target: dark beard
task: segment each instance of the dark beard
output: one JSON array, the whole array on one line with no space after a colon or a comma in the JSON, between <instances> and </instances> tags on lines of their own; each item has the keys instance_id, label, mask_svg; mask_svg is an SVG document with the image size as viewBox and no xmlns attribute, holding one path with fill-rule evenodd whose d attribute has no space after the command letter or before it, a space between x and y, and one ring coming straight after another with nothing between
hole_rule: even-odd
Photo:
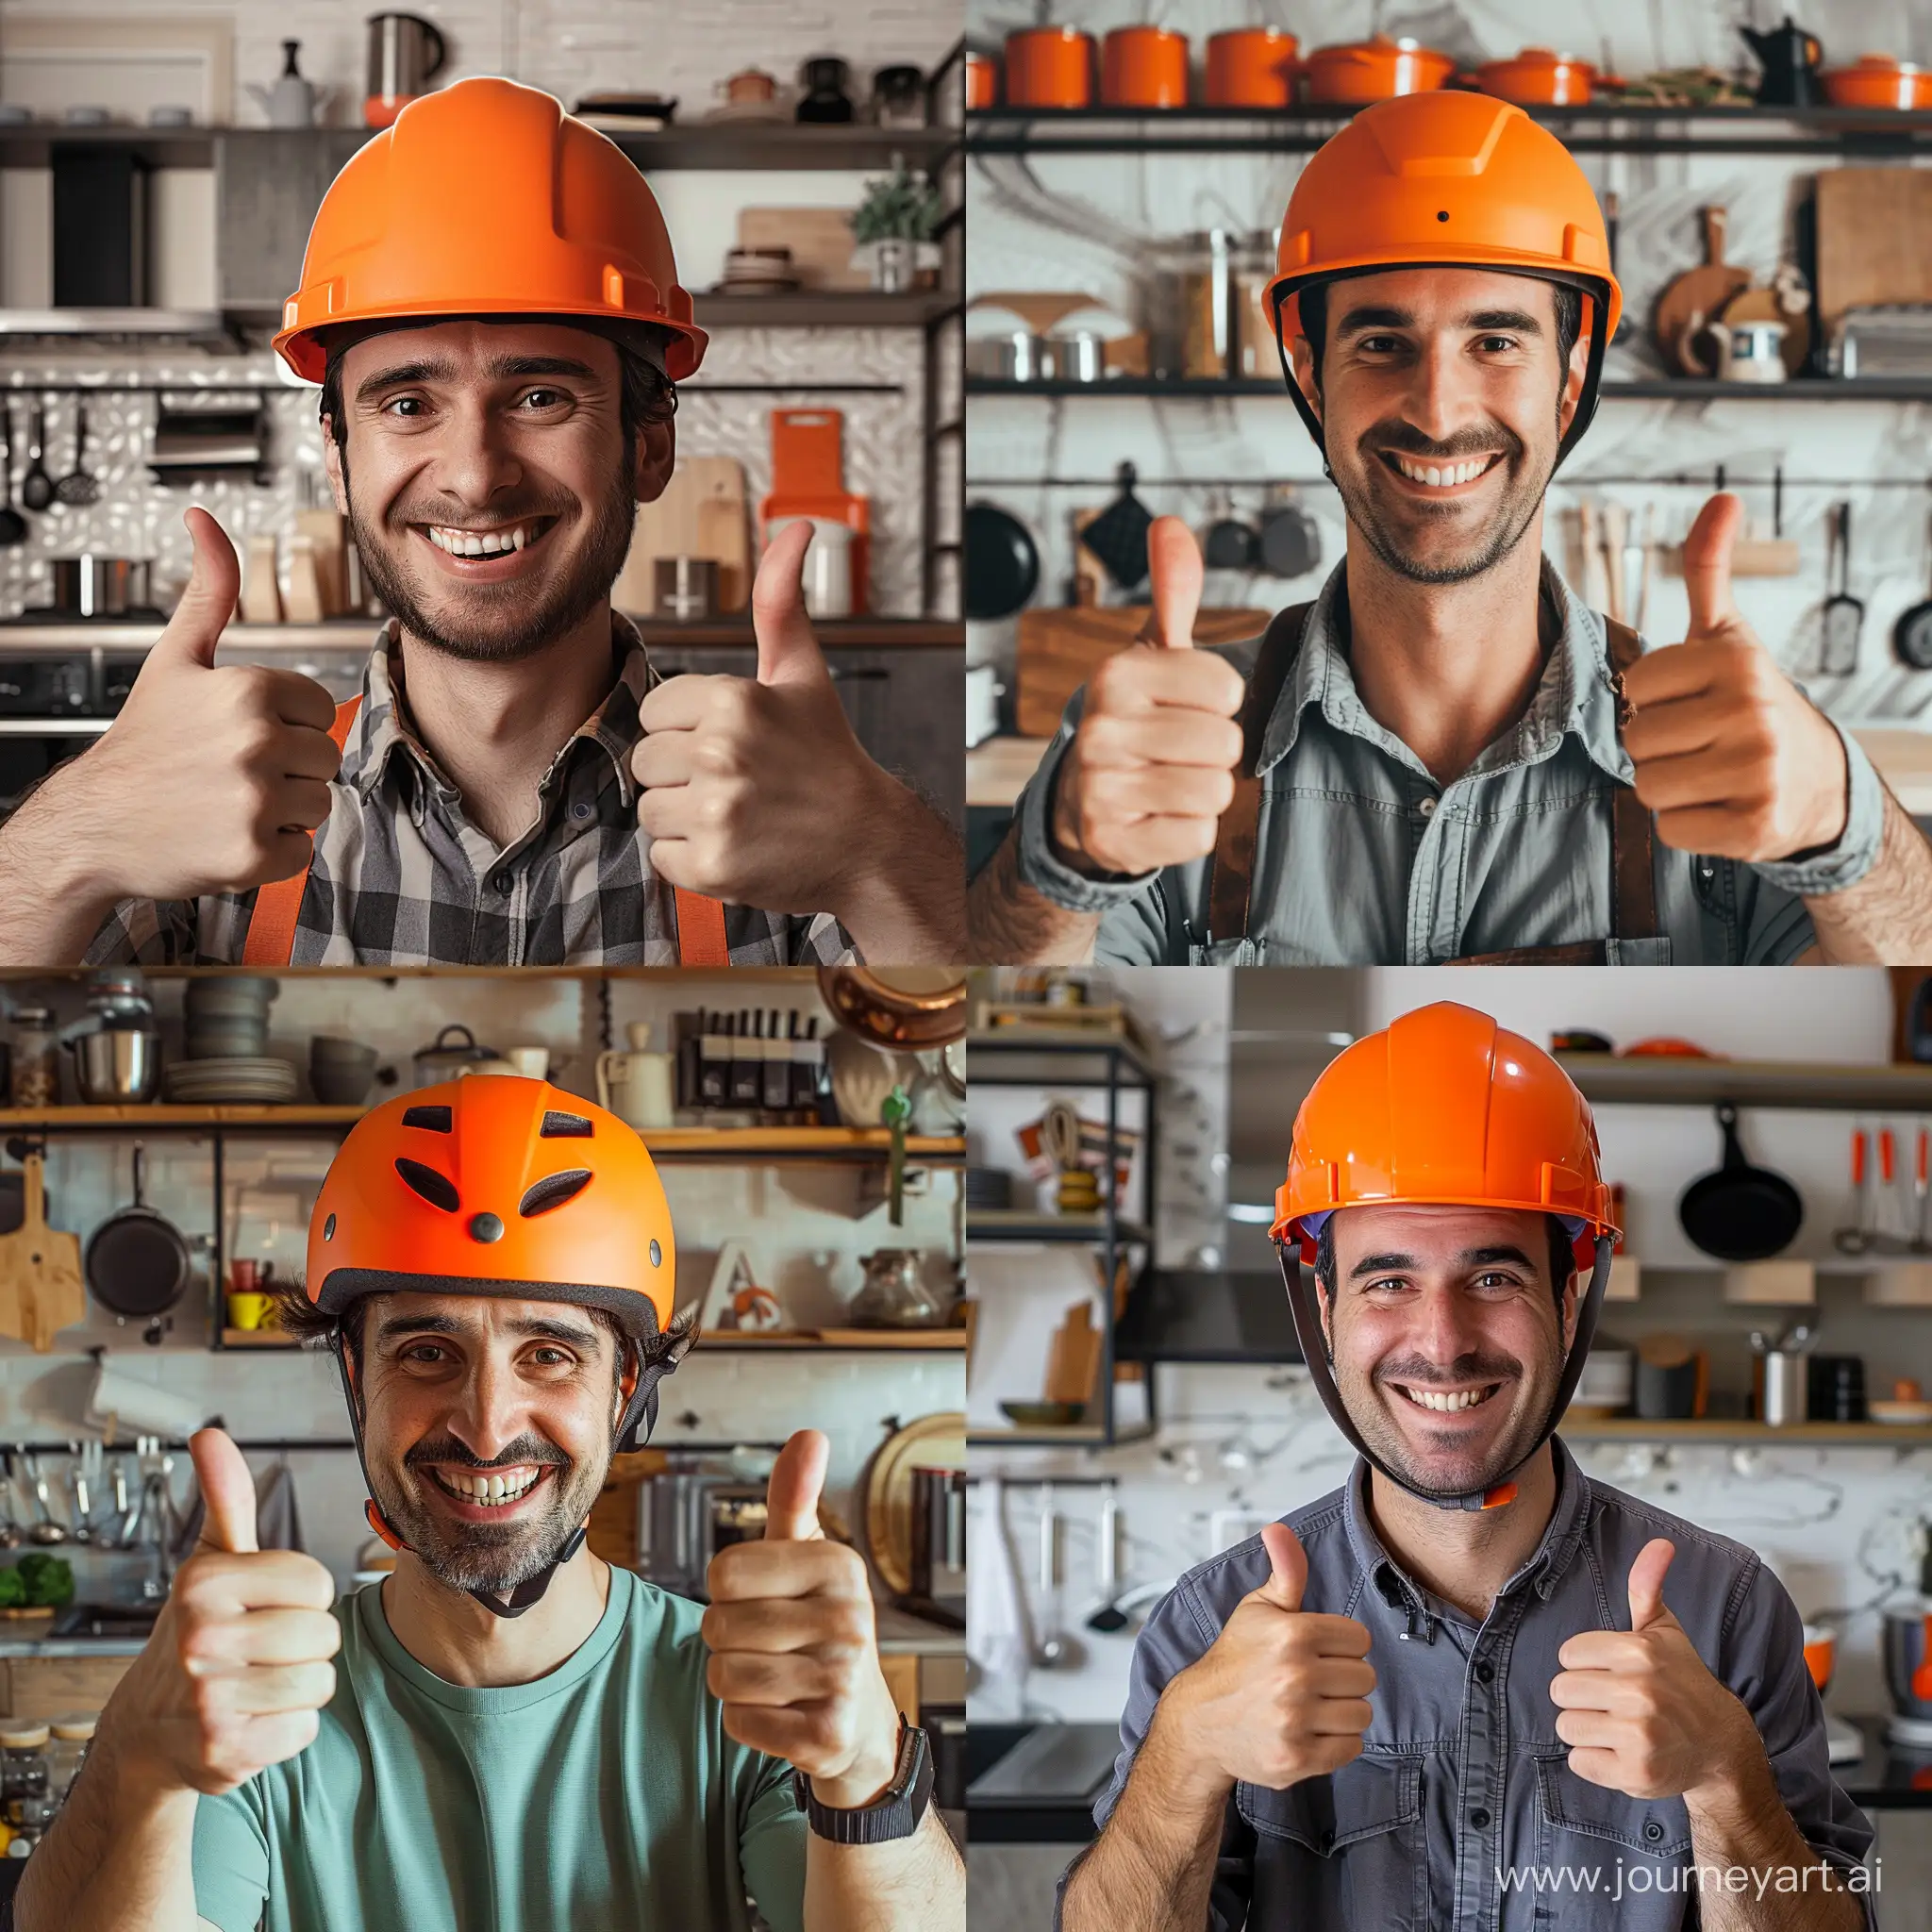
<instances>
[{"instance_id":1,"label":"dark beard","mask_svg":"<svg viewBox=\"0 0 1932 1932\"><path fill-rule=\"evenodd\" d=\"M536 607L521 612L518 605L531 593L527 585L514 582L469 587L466 593L487 611L503 613L510 627L485 637L473 630L459 636L440 625L416 592L408 576L385 547L384 535L358 513L345 468L342 478L351 529L365 577L409 638L464 662L515 662L539 655L580 625L608 596L628 553L634 525L635 498L629 456L594 510L582 564L572 575L557 582ZM528 513L554 513L541 508ZM401 541L410 541L406 527Z\"/></svg>"},{"instance_id":2,"label":"dark beard","mask_svg":"<svg viewBox=\"0 0 1932 1932\"><path fill-rule=\"evenodd\" d=\"M608 1458L573 1466L556 1446L534 1435L525 1435L508 1444L491 1464L479 1464L452 1439L417 1445L405 1459L420 1484L434 1484L436 1476L421 1463L442 1462L476 1469L521 1464L551 1465L557 1473L544 1480L542 1507L512 1523L459 1524L415 1502L404 1487L372 1465L369 1477L383 1515L429 1574L453 1592L508 1592L550 1565L570 1536L586 1522L608 1474Z\"/></svg>"},{"instance_id":3,"label":"dark beard","mask_svg":"<svg viewBox=\"0 0 1932 1932\"><path fill-rule=\"evenodd\" d=\"M1533 1405L1500 1436L1482 1460L1453 1474L1446 1482L1413 1464L1410 1444L1376 1399L1381 1389L1362 1389L1354 1401L1349 1399L1352 1391L1342 1387L1343 1400L1362 1437L1380 1461L1411 1490L1421 1494L1445 1497L1489 1490L1521 1464L1532 1446L1546 1409ZM1524 1386L1524 1365L1507 1355L1472 1352L1458 1357L1437 1380L1510 1382L1519 1390ZM1399 1366L1376 1372L1376 1385L1402 1381L1425 1390L1432 1384L1430 1375L1403 1373ZM1545 1406L1562 1371L1561 1353L1555 1358L1542 1400ZM1391 1406L1408 1399L1390 1388L1385 1396ZM1490 1400L1509 1400L1507 1388Z\"/></svg>"}]
</instances>

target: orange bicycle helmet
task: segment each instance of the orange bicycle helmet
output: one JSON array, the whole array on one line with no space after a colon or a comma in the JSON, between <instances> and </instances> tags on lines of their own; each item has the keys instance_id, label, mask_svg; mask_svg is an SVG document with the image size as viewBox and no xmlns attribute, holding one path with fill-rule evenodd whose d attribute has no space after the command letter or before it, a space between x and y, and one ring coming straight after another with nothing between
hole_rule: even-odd
<instances>
[{"instance_id":1,"label":"orange bicycle helmet","mask_svg":"<svg viewBox=\"0 0 1932 1932\"><path fill-rule=\"evenodd\" d=\"M1610 267L1607 226L1593 190L1568 148L1518 106L1484 93L1439 89L1392 98L1365 108L1311 157L1295 185L1280 231L1276 275L1264 291L1290 393L1319 448L1324 447L1321 423L1291 370L1289 346L1301 331L1299 291L1309 285L1401 267L1489 267L1572 285L1584 291L1590 349L1583 392L1558 452L1559 463L1587 430L1599 400L1603 356L1622 314L1622 291Z\"/></svg>"},{"instance_id":2,"label":"orange bicycle helmet","mask_svg":"<svg viewBox=\"0 0 1932 1932\"><path fill-rule=\"evenodd\" d=\"M328 330L379 321L514 314L649 325L666 332L665 373L675 382L695 373L708 340L693 322L692 299L677 281L673 249L658 202L642 175L613 142L564 111L552 95L503 79L479 76L417 98L348 160L328 189L310 228L298 290L287 299L274 347L297 376L323 381Z\"/></svg>"},{"instance_id":3,"label":"orange bicycle helmet","mask_svg":"<svg viewBox=\"0 0 1932 1932\"><path fill-rule=\"evenodd\" d=\"M339 1318L362 1296L394 1291L486 1295L575 1303L608 1312L626 1339L625 1403L614 1434L617 1445L646 1439L656 1422L658 1383L675 1360L645 1346L671 1327L676 1260L668 1202L654 1164L637 1131L609 1112L537 1078L477 1074L411 1092L375 1108L350 1130L328 1171L310 1219L305 1291L312 1306L339 1319L332 1336L359 1457L363 1447L354 1361ZM518 1615L540 1598L557 1566L574 1557L585 1535L579 1527L545 1572L513 1592L508 1607L488 1592L473 1592L498 1614ZM405 1547L372 1498L366 1508L372 1525L393 1548Z\"/></svg>"},{"instance_id":4,"label":"orange bicycle helmet","mask_svg":"<svg viewBox=\"0 0 1932 1932\"><path fill-rule=\"evenodd\" d=\"M1569 1227L1576 1267L1591 1275L1551 1413L1529 1455L1549 1439L1574 1392L1591 1344L1618 1231L1590 1107L1563 1069L1536 1044L1471 1008L1445 1002L1413 1010L1348 1047L1325 1069L1300 1107L1272 1228L1303 1354L1320 1397L1349 1441L1390 1479L1445 1507L1480 1508L1514 1500L1514 1482L1448 1497L1419 1491L1378 1459L1362 1441L1334 1382L1318 1308L1298 1263L1312 1267L1323 1224L1337 1209L1370 1204L1482 1206L1554 1214Z\"/></svg>"}]
</instances>

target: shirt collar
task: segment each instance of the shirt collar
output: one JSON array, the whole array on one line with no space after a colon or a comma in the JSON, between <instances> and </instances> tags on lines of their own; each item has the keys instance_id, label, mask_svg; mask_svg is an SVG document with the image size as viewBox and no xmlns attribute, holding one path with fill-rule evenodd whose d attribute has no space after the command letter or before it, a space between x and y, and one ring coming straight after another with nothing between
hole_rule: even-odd
<instances>
[{"instance_id":1,"label":"shirt collar","mask_svg":"<svg viewBox=\"0 0 1932 1932\"><path fill-rule=\"evenodd\" d=\"M412 760L446 802L457 803L459 795L410 725L397 675L401 650L399 623L391 617L379 632L365 673L361 704L344 746L339 779L369 800L394 757ZM611 760L622 806L628 810L637 798L629 756L640 739L639 707L644 695L659 679L634 623L614 608L611 613L613 649L621 654L617 677L603 702L559 749L549 770L555 774L580 739L592 742Z\"/></svg>"},{"instance_id":2,"label":"shirt collar","mask_svg":"<svg viewBox=\"0 0 1932 1932\"><path fill-rule=\"evenodd\" d=\"M1617 707L1602 620L1576 597L1546 556L1541 565L1541 594L1557 613L1558 634L1529 708L1514 727L1485 749L1471 770L1475 773L1541 761L1553 754L1565 733L1574 733L1591 760L1619 782L1630 782L1634 770L1617 736ZM1275 705L1264 735L1257 773L1264 774L1288 755L1298 736L1302 714L1315 705L1334 729L1367 741L1424 777L1429 776L1413 752L1370 715L1362 704L1348 661L1348 618L1345 557L1324 582L1308 618L1290 680Z\"/></svg>"}]
</instances>

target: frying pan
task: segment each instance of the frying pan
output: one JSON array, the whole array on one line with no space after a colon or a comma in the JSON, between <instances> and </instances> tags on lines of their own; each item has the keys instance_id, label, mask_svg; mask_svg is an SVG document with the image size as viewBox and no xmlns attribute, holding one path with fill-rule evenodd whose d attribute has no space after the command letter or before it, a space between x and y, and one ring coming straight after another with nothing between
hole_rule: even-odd
<instances>
[{"instance_id":1,"label":"frying pan","mask_svg":"<svg viewBox=\"0 0 1932 1932\"><path fill-rule=\"evenodd\" d=\"M1030 600L1039 583L1039 553L1030 533L1017 519L996 506L981 503L968 507L964 520L965 576L965 615L974 620L998 620L1013 615Z\"/></svg>"},{"instance_id":2,"label":"frying pan","mask_svg":"<svg viewBox=\"0 0 1932 1932\"><path fill-rule=\"evenodd\" d=\"M1848 586L1851 541L1851 504L1847 501L1838 504L1832 546L1836 562L1838 588L1825 601L1822 610L1821 671L1824 675L1849 675L1856 671L1859 633L1865 608L1863 602L1850 594Z\"/></svg>"},{"instance_id":3,"label":"frying pan","mask_svg":"<svg viewBox=\"0 0 1932 1932\"><path fill-rule=\"evenodd\" d=\"M1916 670L1932 669L1932 594L1907 608L1896 621L1892 635L1894 654L1901 663Z\"/></svg>"},{"instance_id":4,"label":"frying pan","mask_svg":"<svg viewBox=\"0 0 1932 1932\"><path fill-rule=\"evenodd\" d=\"M1752 1165L1745 1157L1737 1133L1737 1109L1724 1102L1714 1110L1724 1140L1724 1166L1694 1180L1679 1198L1678 1216L1687 1237L1703 1252L1728 1262L1761 1260L1780 1252L1795 1238L1803 1222L1803 1203L1795 1188L1782 1174Z\"/></svg>"},{"instance_id":5,"label":"frying pan","mask_svg":"<svg viewBox=\"0 0 1932 1932\"><path fill-rule=\"evenodd\" d=\"M134 1201L97 1226L87 1246L84 1262L87 1286L96 1300L120 1318L154 1324L178 1303L192 1273L187 1241L170 1221L143 1202L144 1151L138 1142L133 1153Z\"/></svg>"}]
</instances>

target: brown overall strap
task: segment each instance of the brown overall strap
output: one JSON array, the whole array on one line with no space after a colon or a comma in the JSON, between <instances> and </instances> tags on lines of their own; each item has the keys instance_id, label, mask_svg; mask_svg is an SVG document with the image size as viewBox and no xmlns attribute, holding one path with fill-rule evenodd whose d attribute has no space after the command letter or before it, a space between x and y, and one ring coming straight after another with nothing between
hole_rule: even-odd
<instances>
[{"instance_id":1,"label":"brown overall strap","mask_svg":"<svg viewBox=\"0 0 1932 1932\"><path fill-rule=\"evenodd\" d=\"M1243 749L1231 800L1220 818L1207 883L1208 938L1211 941L1238 940L1248 933L1263 782L1257 770L1270 719L1295 663L1313 603L1305 603L1278 612L1263 635L1237 720L1242 732Z\"/></svg>"}]
</instances>

